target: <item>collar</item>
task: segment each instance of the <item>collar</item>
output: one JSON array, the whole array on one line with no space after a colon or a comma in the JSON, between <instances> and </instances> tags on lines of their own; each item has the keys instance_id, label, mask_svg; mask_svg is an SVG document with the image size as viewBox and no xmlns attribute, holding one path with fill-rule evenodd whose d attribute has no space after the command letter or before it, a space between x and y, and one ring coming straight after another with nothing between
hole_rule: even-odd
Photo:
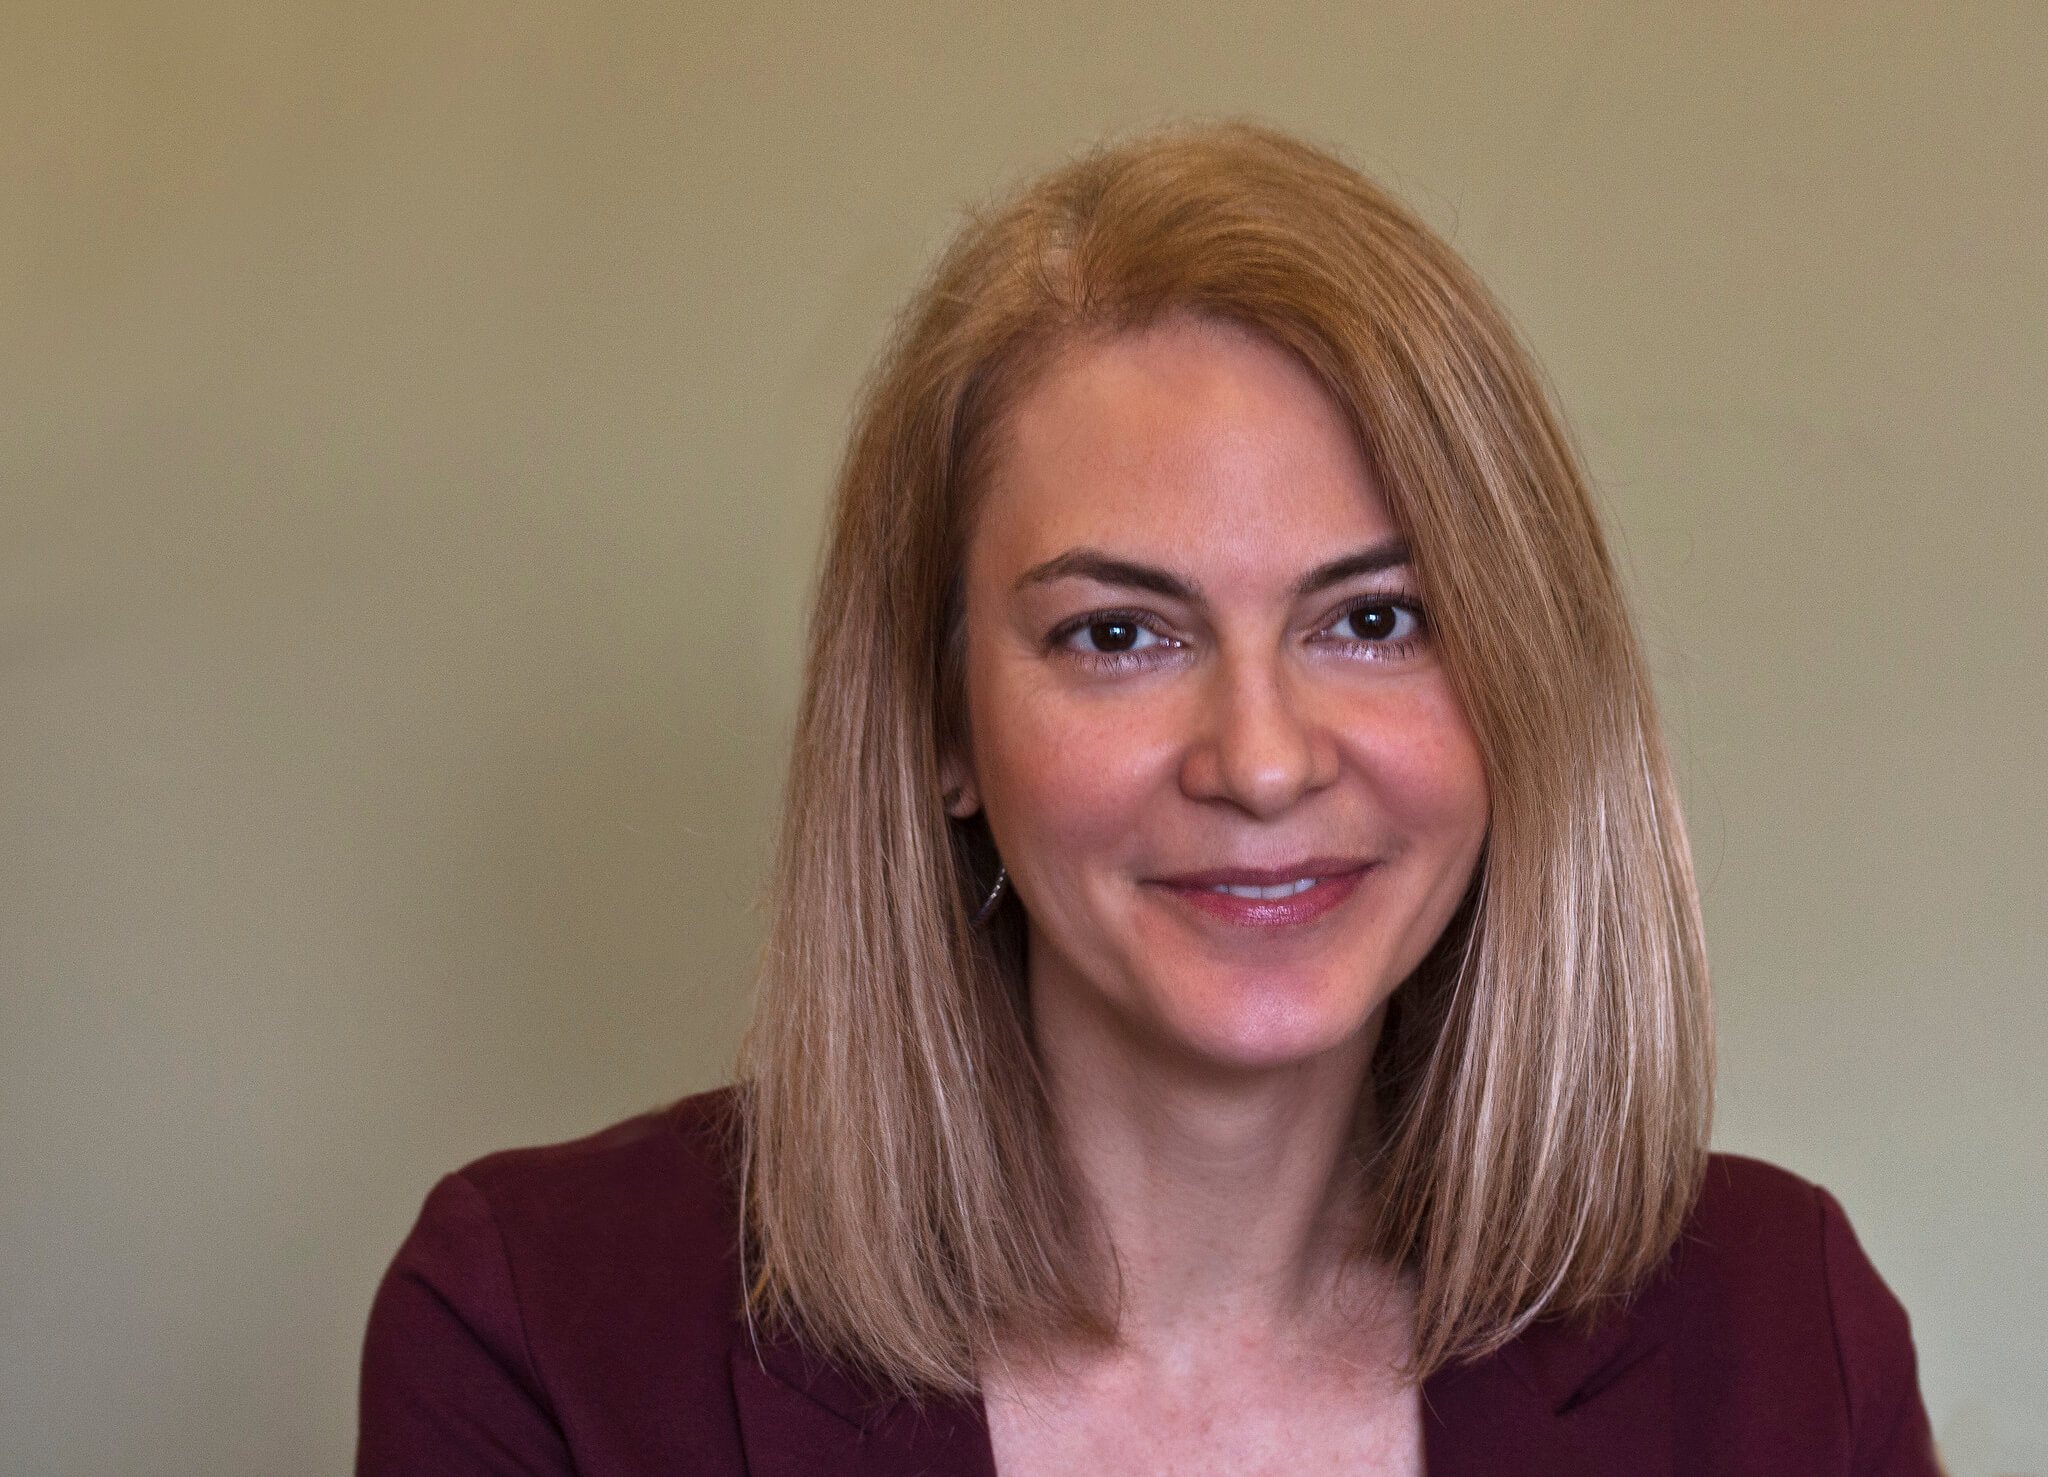
<instances>
[{"instance_id":1,"label":"collar","mask_svg":"<svg viewBox=\"0 0 2048 1477\"><path fill-rule=\"evenodd\" d=\"M731 1357L733 1387L750 1477L811 1477L824 1472L849 1477L997 1477L985 1419L980 1403L915 1401L882 1393L788 1342L735 1347Z\"/></svg>"},{"instance_id":2,"label":"collar","mask_svg":"<svg viewBox=\"0 0 2048 1477\"><path fill-rule=\"evenodd\" d=\"M1508 1471L1530 1477L1670 1477L1674 1455L1673 1384L1665 1336L1671 1309L1668 1279L1661 1279L1629 1303L1610 1310L1591 1326L1554 1320L1538 1322L1496 1353L1437 1372L1422 1387L1425 1467L1430 1477L1478 1477ZM859 1477L997 1477L984 1412L979 1402L915 1401L881 1392L787 1341L736 1347L731 1356L733 1389L752 1477L811 1477L820 1472Z\"/></svg>"},{"instance_id":3,"label":"collar","mask_svg":"<svg viewBox=\"0 0 2048 1477\"><path fill-rule=\"evenodd\" d=\"M1666 1336L1673 1303L1668 1275L1588 1325L1560 1320L1541 1320L1494 1354L1437 1372L1423 1385L1426 1468L1431 1477L1456 1477L1513 1470L1520 1477L1670 1477L1674 1455L1673 1381Z\"/></svg>"}]
</instances>

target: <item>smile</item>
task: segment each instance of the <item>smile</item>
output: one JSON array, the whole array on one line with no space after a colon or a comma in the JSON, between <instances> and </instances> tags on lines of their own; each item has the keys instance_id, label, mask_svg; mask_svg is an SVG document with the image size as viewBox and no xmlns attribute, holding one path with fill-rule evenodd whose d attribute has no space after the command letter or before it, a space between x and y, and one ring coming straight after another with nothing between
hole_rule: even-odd
<instances>
[{"instance_id":1,"label":"smile","mask_svg":"<svg viewBox=\"0 0 2048 1477\"><path fill-rule=\"evenodd\" d=\"M1209 889L1213 892L1246 899L1275 900L1294 896L1307 891L1317 885L1318 879L1312 877L1270 886L1219 884Z\"/></svg>"},{"instance_id":2,"label":"smile","mask_svg":"<svg viewBox=\"0 0 2048 1477\"><path fill-rule=\"evenodd\" d=\"M1374 864L1356 857L1310 858L1277 868L1224 868L1157 879L1156 886L1179 904L1208 919L1237 927L1263 930L1307 924L1326 915L1351 897Z\"/></svg>"}]
</instances>

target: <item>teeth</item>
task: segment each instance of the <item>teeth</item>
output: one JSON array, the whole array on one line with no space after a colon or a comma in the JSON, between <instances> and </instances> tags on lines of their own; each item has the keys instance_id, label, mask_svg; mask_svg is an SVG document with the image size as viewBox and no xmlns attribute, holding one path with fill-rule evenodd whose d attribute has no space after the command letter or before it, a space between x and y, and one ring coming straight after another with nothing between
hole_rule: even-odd
<instances>
[{"instance_id":1,"label":"teeth","mask_svg":"<svg viewBox=\"0 0 2048 1477\"><path fill-rule=\"evenodd\" d=\"M1246 899L1265 900L1277 900L1297 895L1313 887L1317 881L1313 877L1270 886L1240 885L1219 885L1211 889L1215 893Z\"/></svg>"}]
</instances>

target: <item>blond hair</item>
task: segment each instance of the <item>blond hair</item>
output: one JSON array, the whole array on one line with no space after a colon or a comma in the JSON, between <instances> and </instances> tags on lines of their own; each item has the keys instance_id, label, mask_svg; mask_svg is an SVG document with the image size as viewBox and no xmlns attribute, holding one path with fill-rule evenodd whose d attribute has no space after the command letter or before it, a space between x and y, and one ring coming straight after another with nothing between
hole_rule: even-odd
<instances>
[{"instance_id":1,"label":"blond hair","mask_svg":"<svg viewBox=\"0 0 2048 1477\"><path fill-rule=\"evenodd\" d=\"M1327 152L1242 124L1174 129L1102 149L1041 178L967 224L909 306L866 391L841 475L816 598L755 1014L742 1059L743 1191L751 1312L896 1389L962 1393L1008 1341L1114 1336L1117 1309L1084 1204L1057 1142L1030 1041L1017 907L975 929L972 889L989 881L981 829L947 820L939 761L962 732L958 583L976 488L1006 407L1061 345L1190 313L1235 322L1299 356L1348 416L1410 545L1441 653L1483 756L1492 809L1485 853L1467 901L1426 962L1395 994L1373 1067L1375 1142L1365 1146L1384 1210L1362 1252L1410 1269L1417 1291L1414 1374L1497 1347L1540 1315L1587 1315L1644 1280L1678 1237L1703 1167L1711 1099L1711 1024L1692 866L1642 659L1577 460L1527 355L1481 283L1413 214Z\"/></svg>"}]
</instances>

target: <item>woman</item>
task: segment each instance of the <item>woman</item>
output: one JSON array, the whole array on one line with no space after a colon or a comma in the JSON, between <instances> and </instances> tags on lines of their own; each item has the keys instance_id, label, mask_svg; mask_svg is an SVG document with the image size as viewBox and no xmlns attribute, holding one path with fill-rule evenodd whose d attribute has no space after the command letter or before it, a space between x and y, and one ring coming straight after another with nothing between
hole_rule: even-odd
<instances>
[{"instance_id":1,"label":"woman","mask_svg":"<svg viewBox=\"0 0 2048 1477\"><path fill-rule=\"evenodd\" d=\"M1336 160L1266 130L1177 130L1099 153L1039 181L967 227L911 307L871 389L844 468L817 603L755 1021L737 1090L694 1099L577 1144L494 1156L440 1184L381 1290L365 1351L361 1472L1235 1472L1933 1472L1905 1320L1827 1195L1767 1166L1707 1156L1711 1025L1690 861L1642 666L1579 470L1529 363L1481 286L1416 219Z\"/></svg>"}]
</instances>

